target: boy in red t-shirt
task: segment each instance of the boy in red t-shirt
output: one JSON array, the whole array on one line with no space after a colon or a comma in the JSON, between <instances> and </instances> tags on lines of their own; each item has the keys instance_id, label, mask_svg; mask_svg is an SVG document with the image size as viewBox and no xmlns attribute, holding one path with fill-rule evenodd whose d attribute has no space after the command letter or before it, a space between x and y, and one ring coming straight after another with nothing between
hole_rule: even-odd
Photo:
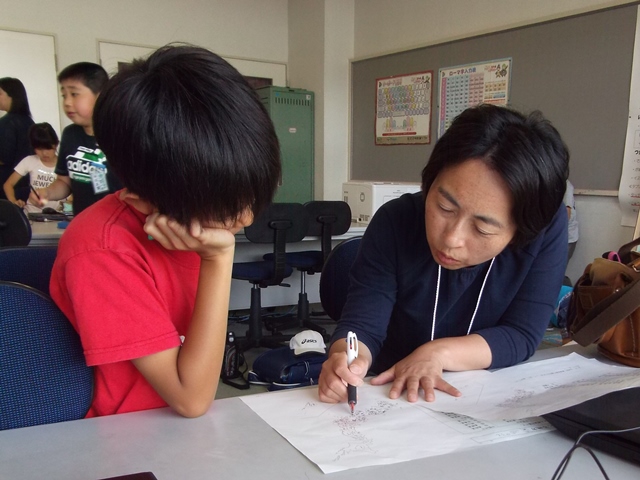
<instances>
[{"instance_id":1,"label":"boy in red t-shirt","mask_svg":"<svg viewBox=\"0 0 640 480\"><path fill-rule=\"evenodd\" d=\"M125 188L100 200L72 221L61 240L51 279L51 295L80 335L88 364L95 367L95 395L88 417L170 406L183 416L194 417L205 413L214 399L220 374L226 329L236 231L252 222L254 216L271 201L280 173L279 146L269 115L245 79L222 58L202 48L187 46L164 46L145 60L137 60L110 80L96 102L93 122L96 139Z\"/></svg>"}]
</instances>

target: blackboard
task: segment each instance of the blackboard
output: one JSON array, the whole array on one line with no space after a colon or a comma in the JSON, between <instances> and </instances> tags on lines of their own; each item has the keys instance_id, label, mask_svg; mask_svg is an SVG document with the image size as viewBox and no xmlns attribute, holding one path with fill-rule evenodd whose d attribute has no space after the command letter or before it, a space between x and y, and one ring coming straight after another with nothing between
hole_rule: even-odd
<instances>
[{"instance_id":1,"label":"blackboard","mask_svg":"<svg viewBox=\"0 0 640 480\"><path fill-rule=\"evenodd\" d=\"M539 110L555 125L569 147L571 155L571 169L570 178L576 189L617 190L620 179L629 109L629 95L638 3L514 29L352 62L352 153L350 178L355 180L419 182L421 172L437 139L438 89L434 88L431 129L432 141L430 145L403 145L385 146L375 145L375 110L376 78L426 70L437 72L441 68L505 58L513 60L509 106L524 112Z\"/></svg>"}]
</instances>

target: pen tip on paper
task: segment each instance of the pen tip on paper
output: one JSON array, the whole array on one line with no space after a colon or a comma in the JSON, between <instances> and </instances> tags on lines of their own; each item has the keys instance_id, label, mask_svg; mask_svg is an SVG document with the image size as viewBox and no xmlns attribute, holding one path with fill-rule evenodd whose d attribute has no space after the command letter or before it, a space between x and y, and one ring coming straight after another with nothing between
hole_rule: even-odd
<instances>
[{"instance_id":1,"label":"pen tip on paper","mask_svg":"<svg viewBox=\"0 0 640 480\"><path fill-rule=\"evenodd\" d=\"M354 402L350 402L349 404L351 412L351 415L354 415L355 404Z\"/></svg>"}]
</instances>

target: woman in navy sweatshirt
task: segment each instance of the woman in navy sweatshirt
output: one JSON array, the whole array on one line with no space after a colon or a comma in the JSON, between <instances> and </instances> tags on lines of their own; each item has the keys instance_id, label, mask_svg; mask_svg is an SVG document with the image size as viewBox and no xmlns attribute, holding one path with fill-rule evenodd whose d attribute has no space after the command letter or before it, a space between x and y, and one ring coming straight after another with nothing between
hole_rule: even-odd
<instances>
[{"instance_id":1,"label":"woman in navy sweatshirt","mask_svg":"<svg viewBox=\"0 0 640 480\"><path fill-rule=\"evenodd\" d=\"M524 361L534 353L550 320L567 264L567 215L562 203L567 177L569 153L557 130L537 111L527 116L503 107L483 105L463 111L435 146L422 175L422 193L408 194L383 205L376 213L364 235L351 275L348 297L319 380L319 398L326 402L345 401L347 394L346 383L358 386L367 373L378 374L370 382L377 385L393 382L389 397L398 398L406 389L409 402L418 401L420 389L427 401L433 401L435 389L457 396L461 393L442 378L442 372L504 367ZM350 330L358 334L360 356L348 367L345 338Z\"/></svg>"}]
</instances>

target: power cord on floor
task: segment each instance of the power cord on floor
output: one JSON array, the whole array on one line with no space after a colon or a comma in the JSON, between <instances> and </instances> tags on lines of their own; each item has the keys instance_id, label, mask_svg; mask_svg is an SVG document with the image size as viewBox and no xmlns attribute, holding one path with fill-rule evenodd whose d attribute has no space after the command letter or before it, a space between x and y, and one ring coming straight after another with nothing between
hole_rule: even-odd
<instances>
[{"instance_id":1,"label":"power cord on floor","mask_svg":"<svg viewBox=\"0 0 640 480\"><path fill-rule=\"evenodd\" d=\"M577 449L581 448L587 451L591 456L597 465L604 478L609 480L609 478L601 463L593 450L589 447L581 444L581 442L585 436L596 434L612 434L625 433L640 430L640 426L631 428L618 430L594 430L585 432L580 435L572 447L563 458L554 473L551 480L560 480L566 469L571 459L573 454Z\"/></svg>"}]
</instances>

